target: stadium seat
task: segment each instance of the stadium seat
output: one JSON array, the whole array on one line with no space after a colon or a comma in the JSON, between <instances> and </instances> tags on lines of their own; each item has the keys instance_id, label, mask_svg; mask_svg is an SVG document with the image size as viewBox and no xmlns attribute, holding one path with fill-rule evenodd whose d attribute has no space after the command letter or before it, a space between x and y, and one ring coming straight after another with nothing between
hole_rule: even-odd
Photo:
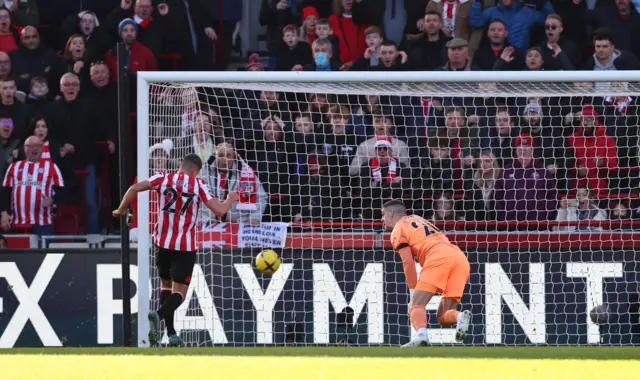
<instances>
[{"instance_id":1,"label":"stadium seat","mask_svg":"<svg viewBox=\"0 0 640 380\"><path fill-rule=\"evenodd\" d=\"M58 212L54 220L54 234L59 235L79 235L79 228L78 215L71 213L64 213Z\"/></svg>"},{"instance_id":2,"label":"stadium seat","mask_svg":"<svg viewBox=\"0 0 640 380\"><path fill-rule=\"evenodd\" d=\"M19 225L15 225L15 224L11 226L11 228L21 233L25 234L29 234L32 226L29 224Z\"/></svg>"},{"instance_id":3,"label":"stadium seat","mask_svg":"<svg viewBox=\"0 0 640 380\"><path fill-rule=\"evenodd\" d=\"M165 53L160 55L160 60L163 61L167 62L171 62L171 66L173 70L174 71L178 71L178 63L181 58L182 58L181 54L177 53Z\"/></svg>"},{"instance_id":4,"label":"stadium seat","mask_svg":"<svg viewBox=\"0 0 640 380\"><path fill-rule=\"evenodd\" d=\"M87 217L86 192L85 183L84 178L88 176L89 172L86 170L75 170L73 176L80 177L81 191L81 198L82 196L81 205L81 215L80 220L82 225L86 230L87 224Z\"/></svg>"},{"instance_id":5,"label":"stadium seat","mask_svg":"<svg viewBox=\"0 0 640 380\"><path fill-rule=\"evenodd\" d=\"M102 203L104 211L105 217L105 226L109 226L111 222L111 187L109 175L110 171L110 161L109 157L110 153L108 149L108 142L104 141L99 141L95 144L102 152L103 161L102 164L102 171L101 178L103 182L101 187L102 199Z\"/></svg>"}]
</instances>

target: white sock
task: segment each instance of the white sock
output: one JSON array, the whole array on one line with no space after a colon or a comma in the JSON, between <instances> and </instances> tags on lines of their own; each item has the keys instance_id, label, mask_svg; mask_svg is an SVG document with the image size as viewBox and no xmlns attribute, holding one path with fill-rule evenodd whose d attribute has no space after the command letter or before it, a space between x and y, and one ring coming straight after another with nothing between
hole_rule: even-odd
<instances>
[{"instance_id":1,"label":"white sock","mask_svg":"<svg viewBox=\"0 0 640 380\"><path fill-rule=\"evenodd\" d=\"M463 316L463 314L464 313L460 312L459 313L457 316L457 324L460 324L461 320Z\"/></svg>"},{"instance_id":2,"label":"white sock","mask_svg":"<svg viewBox=\"0 0 640 380\"><path fill-rule=\"evenodd\" d=\"M418 337L422 337L426 338L427 336L427 329L425 328L419 328L417 331L417 335Z\"/></svg>"}]
</instances>

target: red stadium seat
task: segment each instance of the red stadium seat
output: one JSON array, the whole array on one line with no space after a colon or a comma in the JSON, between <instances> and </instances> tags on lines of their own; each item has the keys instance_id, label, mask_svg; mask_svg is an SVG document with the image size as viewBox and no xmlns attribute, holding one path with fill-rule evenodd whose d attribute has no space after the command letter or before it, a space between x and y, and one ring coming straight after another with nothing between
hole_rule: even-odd
<instances>
[{"instance_id":1,"label":"red stadium seat","mask_svg":"<svg viewBox=\"0 0 640 380\"><path fill-rule=\"evenodd\" d=\"M81 215L80 220L82 225L86 230L87 224L87 214L86 195L86 191L84 178L88 176L89 172L86 170L75 170L74 175L81 178L80 182L81 184L81 194L82 198L81 203Z\"/></svg>"},{"instance_id":2,"label":"red stadium seat","mask_svg":"<svg viewBox=\"0 0 640 380\"><path fill-rule=\"evenodd\" d=\"M178 71L178 63L181 58L182 58L181 54L177 53L165 53L160 55L160 60L165 61L169 61L172 63L172 67L173 71Z\"/></svg>"},{"instance_id":3,"label":"red stadium seat","mask_svg":"<svg viewBox=\"0 0 640 380\"><path fill-rule=\"evenodd\" d=\"M71 213L60 213L59 211L54 219L54 234L59 235L79 235L79 220L78 215Z\"/></svg>"}]
</instances>

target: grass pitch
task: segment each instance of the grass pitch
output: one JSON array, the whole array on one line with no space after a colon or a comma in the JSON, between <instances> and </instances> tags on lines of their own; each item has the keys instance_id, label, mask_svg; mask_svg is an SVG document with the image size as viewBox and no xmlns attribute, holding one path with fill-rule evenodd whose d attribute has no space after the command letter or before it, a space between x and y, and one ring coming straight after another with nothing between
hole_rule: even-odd
<instances>
[{"instance_id":1,"label":"grass pitch","mask_svg":"<svg viewBox=\"0 0 640 380\"><path fill-rule=\"evenodd\" d=\"M108 348L14 349L0 350L0 378L10 380L34 379L61 380L88 379L92 380L139 379L262 379L292 380L321 379L383 379L404 380L418 377L428 379L448 379L460 377L466 380L496 380L507 379L528 380L541 379L546 380L633 379L640 378L640 348L630 347L436 347L405 349L394 347L273 347L269 348L164 348L160 349Z\"/></svg>"}]
</instances>

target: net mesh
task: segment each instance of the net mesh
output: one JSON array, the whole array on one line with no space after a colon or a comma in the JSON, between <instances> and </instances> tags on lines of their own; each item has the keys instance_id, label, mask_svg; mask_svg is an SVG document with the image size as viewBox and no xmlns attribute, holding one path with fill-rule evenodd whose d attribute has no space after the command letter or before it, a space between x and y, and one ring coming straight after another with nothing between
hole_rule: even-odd
<instances>
[{"instance_id":1,"label":"net mesh","mask_svg":"<svg viewBox=\"0 0 640 380\"><path fill-rule=\"evenodd\" d=\"M639 341L637 260L634 246L639 187L638 137L640 82L539 83L503 83L254 83L155 83L150 86L148 142L150 175L158 171L175 171L182 156L196 152L206 164L200 175L220 199L230 190L245 194L239 206L221 219L202 209L198 234L200 249L187 300L176 313L176 327L186 344L197 346L217 344L403 344L415 333L408 320L408 296L402 266L379 222L381 205L388 199L402 199L411 212L429 218L468 254L472 274L459 308L473 311L472 329L463 344L635 344ZM278 249L284 264L273 276L264 276L252 267L259 246ZM454 344L455 329L440 326L435 315L440 298L435 296L427 307L431 343ZM152 256L150 309L158 309L159 283ZM151 197L150 215L139 217L154 223L157 205ZM169 138L172 149L153 149Z\"/></svg>"}]
</instances>

